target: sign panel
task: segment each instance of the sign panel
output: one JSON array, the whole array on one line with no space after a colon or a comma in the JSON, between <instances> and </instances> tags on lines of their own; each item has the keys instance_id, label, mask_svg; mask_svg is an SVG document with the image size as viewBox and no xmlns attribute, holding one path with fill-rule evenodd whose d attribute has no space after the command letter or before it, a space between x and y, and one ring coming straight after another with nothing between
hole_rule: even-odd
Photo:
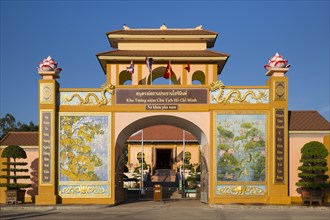
<instances>
[{"instance_id":1,"label":"sign panel","mask_svg":"<svg viewBox=\"0 0 330 220\"><path fill-rule=\"evenodd\" d=\"M275 182L278 183L283 183L284 181L284 123L285 117L284 119L285 114L283 109L276 109L275 112Z\"/></svg>"},{"instance_id":2,"label":"sign panel","mask_svg":"<svg viewBox=\"0 0 330 220\"><path fill-rule=\"evenodd\" d=\"M208 90L203 88L198 89L116 89L116 104L143 104L147 105L158 104L208 104Z\"/></svg>"},{"instance_id":3,"label":"sign panel","mask_svg":"<svg viewBox=\"0 0 330 220\"><path fill-rule=\"evenodd\" d=\"M51 161L51 112L47 111L43 111L41 114L41 121L42 125L41 136L41 144L42 150L41 148L42 168L41 172L42 178L42 183L50 183Z\"/></svg>"}]
</instances>

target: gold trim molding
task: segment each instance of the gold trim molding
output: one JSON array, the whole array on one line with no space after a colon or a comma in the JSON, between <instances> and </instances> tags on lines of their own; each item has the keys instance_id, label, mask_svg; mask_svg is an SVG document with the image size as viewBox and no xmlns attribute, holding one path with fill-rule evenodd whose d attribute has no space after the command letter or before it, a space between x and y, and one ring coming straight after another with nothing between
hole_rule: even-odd
<instances>
[{"instance_id":1,"label":"gold trim molding","mask_svg":"<svg viewBox=\"0 0 330 220\"><path fill-rule=\"evenodd\" d=\"M86 195L93 194L91 195L100 194L104 194L106 191L106 189L99 186L83 185L79 185L77 186L70 186L63 188L60 192L60 194L67 195L67 194L82 195Z\"/></svg>"},{"instance_id":2,"label":"gold trim molding","mask_svg":"<svg viewBox=\"0 0 330 220\"><path fill-rule=\"evenodd\" d=\"M265 190L260 187L256 186L244 185L235 185L233 186L225 186L217 189L217 193L218 195L233 196L250 196L248 195L255 196L264 196L265 194Z\"/></svg>"}]
</instances>

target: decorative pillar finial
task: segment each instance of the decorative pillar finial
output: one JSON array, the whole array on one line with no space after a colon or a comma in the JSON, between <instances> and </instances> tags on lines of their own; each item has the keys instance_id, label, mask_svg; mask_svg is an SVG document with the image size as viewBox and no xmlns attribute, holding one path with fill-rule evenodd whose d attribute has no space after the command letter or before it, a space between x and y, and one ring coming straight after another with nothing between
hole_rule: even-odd
<instances>
[{"instance_id":1,"label":"decorative pillar finial","mask_svg":"<svg viewBox=\"0 0 330 220\"><path fill-rule=\"evenodd\" d=\"M282 57L282 56L277 53L275 53L275 55L268 60L268 64L264 65L264 68L269 71L266 74L266 76L284 76L285 73L289 70L290 64L288 64L288 61Z\"/></svg>"},{"instance_id":2,"label":"decorative pillar finial","mask_svg":"<svg viewBox=\"0 0 330 220\"><path fill-rule=\"evenodd\" d=\"M57 67L58 63L53 59L49 56L45 59L43 59L43 61L39 63L39 67L37 67L38 72L43 78L44 79L54 79L59 78L59 74L62 70L62 69Z\"/></svg>"}]
</instances>

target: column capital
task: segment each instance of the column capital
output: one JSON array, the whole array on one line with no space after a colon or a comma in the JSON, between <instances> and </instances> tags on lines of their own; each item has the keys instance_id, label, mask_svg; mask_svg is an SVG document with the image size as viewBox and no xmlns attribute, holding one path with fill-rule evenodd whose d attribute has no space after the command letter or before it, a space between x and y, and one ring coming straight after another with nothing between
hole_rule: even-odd
<instances>
[{"instance_id":1,"label":"column capital","mask_svg":"<svg viewBox=\"0 0 330 220\"><path fill-rule=\"evenodd\" d=\"M284 77L284 76L289 69L290 68L273 68L269 69L267 73L264 75L268 76L283 77Z\"/></svg>"},{"instance_id":2,"label":"column capital","mask_svg":"<svg viewBox=\"0 0 330 220\"><path fill-rule=\"evenodd\" d=\"M39 75L43 77L41 78L45 80L50 79L55 79L60 78L59 73L61 72L57 70L48 71L38 70Z\"/></svg>"}]
</instances>

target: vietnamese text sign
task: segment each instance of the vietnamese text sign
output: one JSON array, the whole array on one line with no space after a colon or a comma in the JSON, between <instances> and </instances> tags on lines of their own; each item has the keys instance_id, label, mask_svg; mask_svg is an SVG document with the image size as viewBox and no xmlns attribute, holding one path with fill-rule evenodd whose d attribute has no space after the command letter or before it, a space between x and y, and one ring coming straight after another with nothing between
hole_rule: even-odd
<instances>
[{"instance_id":1,"label":"vietnamese text sign","mask_svg":"<svg viewBox=\"0 0 330 220\"><path fill-rule=\"evenodd\" d=\"M279 183L283 183L284 181L284 119L285 121L284 114L284 110L282 109L276 109L275 112L275 162L275 182Z\"/></svg>"},{"instance_id":2,"label":"vietnamese text sign","mask_svg":"<svg viewBox=\"0 0 330 220\"><path fill-rule=\"evenodd\" d=\"M144 104L148 105L155 104L208 104L208 89L116 89L116 104Z\"/></svg>"},{"instance_id":3,"label":"vietnamese text sign","mask_svg":"<svg viewBox=\"0 0 330 220\"><path fill-rule=\"evenodd\" d=\"M163 110L161 111L166 110L178 110L178 105L146 105L145 109L148 110Z\"/></svg>"},{"instance_id":4,"label":"vietnamese text sign","mask_svg":"<svg viewBox=\"0 0 330 220\"><path fill-rule=\"evenodd\" d=\"M51 112L42 112L41 117L42 128L41 133L42 131L41 138L41 145L42 149L41 150L42 164L42 168L41 172L42 176L42 182L45 183L49 183L50 181L50 176L51 168L50 170L51 162Z\"/></svg>"}]
</instances>

